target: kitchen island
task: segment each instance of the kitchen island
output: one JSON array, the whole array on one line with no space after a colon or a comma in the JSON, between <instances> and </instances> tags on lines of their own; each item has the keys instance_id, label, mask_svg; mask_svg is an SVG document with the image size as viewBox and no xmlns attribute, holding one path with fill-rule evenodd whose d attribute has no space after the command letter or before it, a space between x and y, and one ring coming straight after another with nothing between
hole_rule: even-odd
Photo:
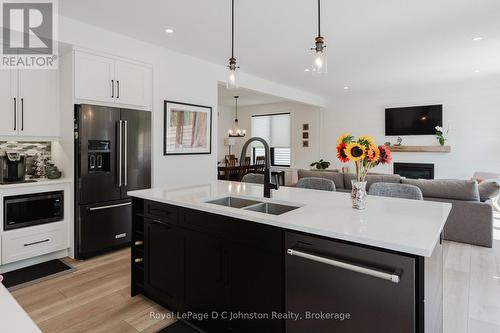
<instances>
[{"instance_id":1,"label":"kitchen island","mask_svg":"<svg viewBox=\"0 0 500 333\"><path fill-rule=\"evenodd\" d=\"M272 199L264 199L262 185L217 181L209 184L178 188L158 188L129 192L133 199L132 295L143 294L174 312L183 319L209 332L363 332L442 332L442 231L451 208L450 204L377 197L369 197L366 211L352 210L349 194L284 187L272 192Z\"/></svg>"}]
</instances>

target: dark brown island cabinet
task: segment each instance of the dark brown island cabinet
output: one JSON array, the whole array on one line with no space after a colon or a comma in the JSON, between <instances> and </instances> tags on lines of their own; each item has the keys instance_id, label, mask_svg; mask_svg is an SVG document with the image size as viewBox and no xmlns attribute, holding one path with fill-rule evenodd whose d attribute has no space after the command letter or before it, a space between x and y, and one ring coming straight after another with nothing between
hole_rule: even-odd
<instances>
[{"instance_id":1,"label":"dark brown island cabinet","mask_svg":"<svg viewBox=\"0 0 500 333\"><path fill-rule=\"evenodd\" d=\"M442 333L442 244L439 240L431 257L422 257L298 232L215 214L134 198L133 202L132 295L142 294L169 310L176 316L209 333L233 332L238 333L310 333L344 332L349 333L371 332L398 333Z\"/></svg>"}]
</instances>

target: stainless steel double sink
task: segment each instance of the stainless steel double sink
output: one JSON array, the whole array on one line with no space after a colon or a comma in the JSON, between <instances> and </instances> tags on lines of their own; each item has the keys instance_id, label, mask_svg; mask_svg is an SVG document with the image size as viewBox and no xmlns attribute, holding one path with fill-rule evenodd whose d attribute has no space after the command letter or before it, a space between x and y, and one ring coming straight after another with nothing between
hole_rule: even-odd
<instances>
[{"instance_id":1,"label":"stainless steel double sink","mask_svg":"<svg viewBox=\"0 0 500 333\"><path fill-rule=\"evenodd\" d=\"M280 215L293 210L301 207L288 205L269 202L265 202L254 200L229 196L222 198L206 201L206 203L235 208L242 209L250 211L254 211L274 215Z\"/></svg>"}]
</instances>

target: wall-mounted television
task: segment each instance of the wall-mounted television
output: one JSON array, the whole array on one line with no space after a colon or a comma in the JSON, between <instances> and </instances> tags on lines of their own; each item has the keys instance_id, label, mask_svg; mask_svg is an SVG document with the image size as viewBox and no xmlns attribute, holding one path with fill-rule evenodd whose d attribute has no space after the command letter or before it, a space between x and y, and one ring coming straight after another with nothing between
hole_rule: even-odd
<instances>
[{"instance_id":1,"label":"wall-mounted television","mask_svg":"<svg viewBox=\"0 0 500 333\"><path fill-rule=\"evenodd\" d=\"M443 126L442 115L443 105L428 105L424 106L415 106L409 107L387 108L385 111L385 135L388 136L411 135L431 135L436 133L435 126Z\"/></svg>"}]
</instances>

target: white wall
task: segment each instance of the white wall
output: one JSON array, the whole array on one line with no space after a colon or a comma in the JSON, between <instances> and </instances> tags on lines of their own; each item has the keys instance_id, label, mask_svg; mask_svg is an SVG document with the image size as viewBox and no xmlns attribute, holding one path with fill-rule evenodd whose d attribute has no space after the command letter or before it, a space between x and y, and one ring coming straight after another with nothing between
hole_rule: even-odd
<instances>
[{"instance_id":1,"label":"white wall","mask_svg":"<svg viewBox=\"0 0 500 333\"><path fill-rule=\"evenodd\" d=\"M319 132L320 128L320 112L318 107L291 102L283 102L281 103L276 103L250 106L240 107L238 111L239 124L241 129L246 129L248 134L246 138L236 138L237 144L233 149L237 156L240 154L242 145L251 136L251 119L252 115L263 114L282 113L287 112L291 113L291 147L292 163L291 168L309 168L309 164L314 161L319 159L320 145L320 136ZM302 123L308 123L310 128L309 133L309 148L302 147ZM219 118L224 124L228 121L223 118L229 118L230 125L233 125L234 115L234 110L230 110L230 114L219 115ZM225 136L226 132L221 129L219 135Z\"/></svg>"},{"instance_id":2,"label":"white wall","mask_svg":"<svg viewBox=\"0 0 500 333\"><path fill-rule=\"evenodd\" d=\"M62 42L143 62L153 64L153 186L174 185L182 185L207 182L216 178L216 167L217 153L219 142L217 138L217 87L218 81L224 81L226 77L226 69L223 64L217 65L108 31L64 17L59 17L59 37ZM213 107L212 120L212 155L163 156L163 100L170 100L205 105ZM274 95L287 98L291 97L302 102L325 106L324 98L277 83L265 80L242 72L240 78L241 85L251 89L265 92ZM62 110L62 112L72 112L72 110Z\"/></svg>"},{"instance_id":3,"label":"white wall","mask_svg":"<svg viewBox=\"0 0 500 333\"><path fill-rule=\"evenodd\" d=\"M500 172L500 79L488 78L490 79L477 79L459 83L446 83L417 87L409 87L366 93L356 93L353 89L332 99L328 108L322 112L322 155L335 161L336 166L340 166L335 157L336 138L341 133L348 132L354 135L371 135L381 144L387 141L395 142L397 137L384 137L384 108L394 106L406 106L432 104L443 104L444 125L450 125L452 130L448 142L452 149L451 153L393 153L395 162L427 162L436 164L436 178L470 178L474 171L483 171ZM402 144L413 145L437 145L435 136L405 136ZM392 173L392 165L378 167L378 172Z\"/></svg>"},{"instance_id":4,"label":"white wall","mask_svg":"<svg viewBox=\"0 0 500 333\"><path fill-rule=\"evenodd\" d=\"M228 154L229 150L228 147L224 146L224 139L227 138L227 130L233 127L235 114L234 107L219 105L218 108L218 131L217 135L218 139L218 146L217 161L224 161L224 156ZM231 147L231 154L239 155L240 151L235 147Z\"/></svg>"}]
</instances>

